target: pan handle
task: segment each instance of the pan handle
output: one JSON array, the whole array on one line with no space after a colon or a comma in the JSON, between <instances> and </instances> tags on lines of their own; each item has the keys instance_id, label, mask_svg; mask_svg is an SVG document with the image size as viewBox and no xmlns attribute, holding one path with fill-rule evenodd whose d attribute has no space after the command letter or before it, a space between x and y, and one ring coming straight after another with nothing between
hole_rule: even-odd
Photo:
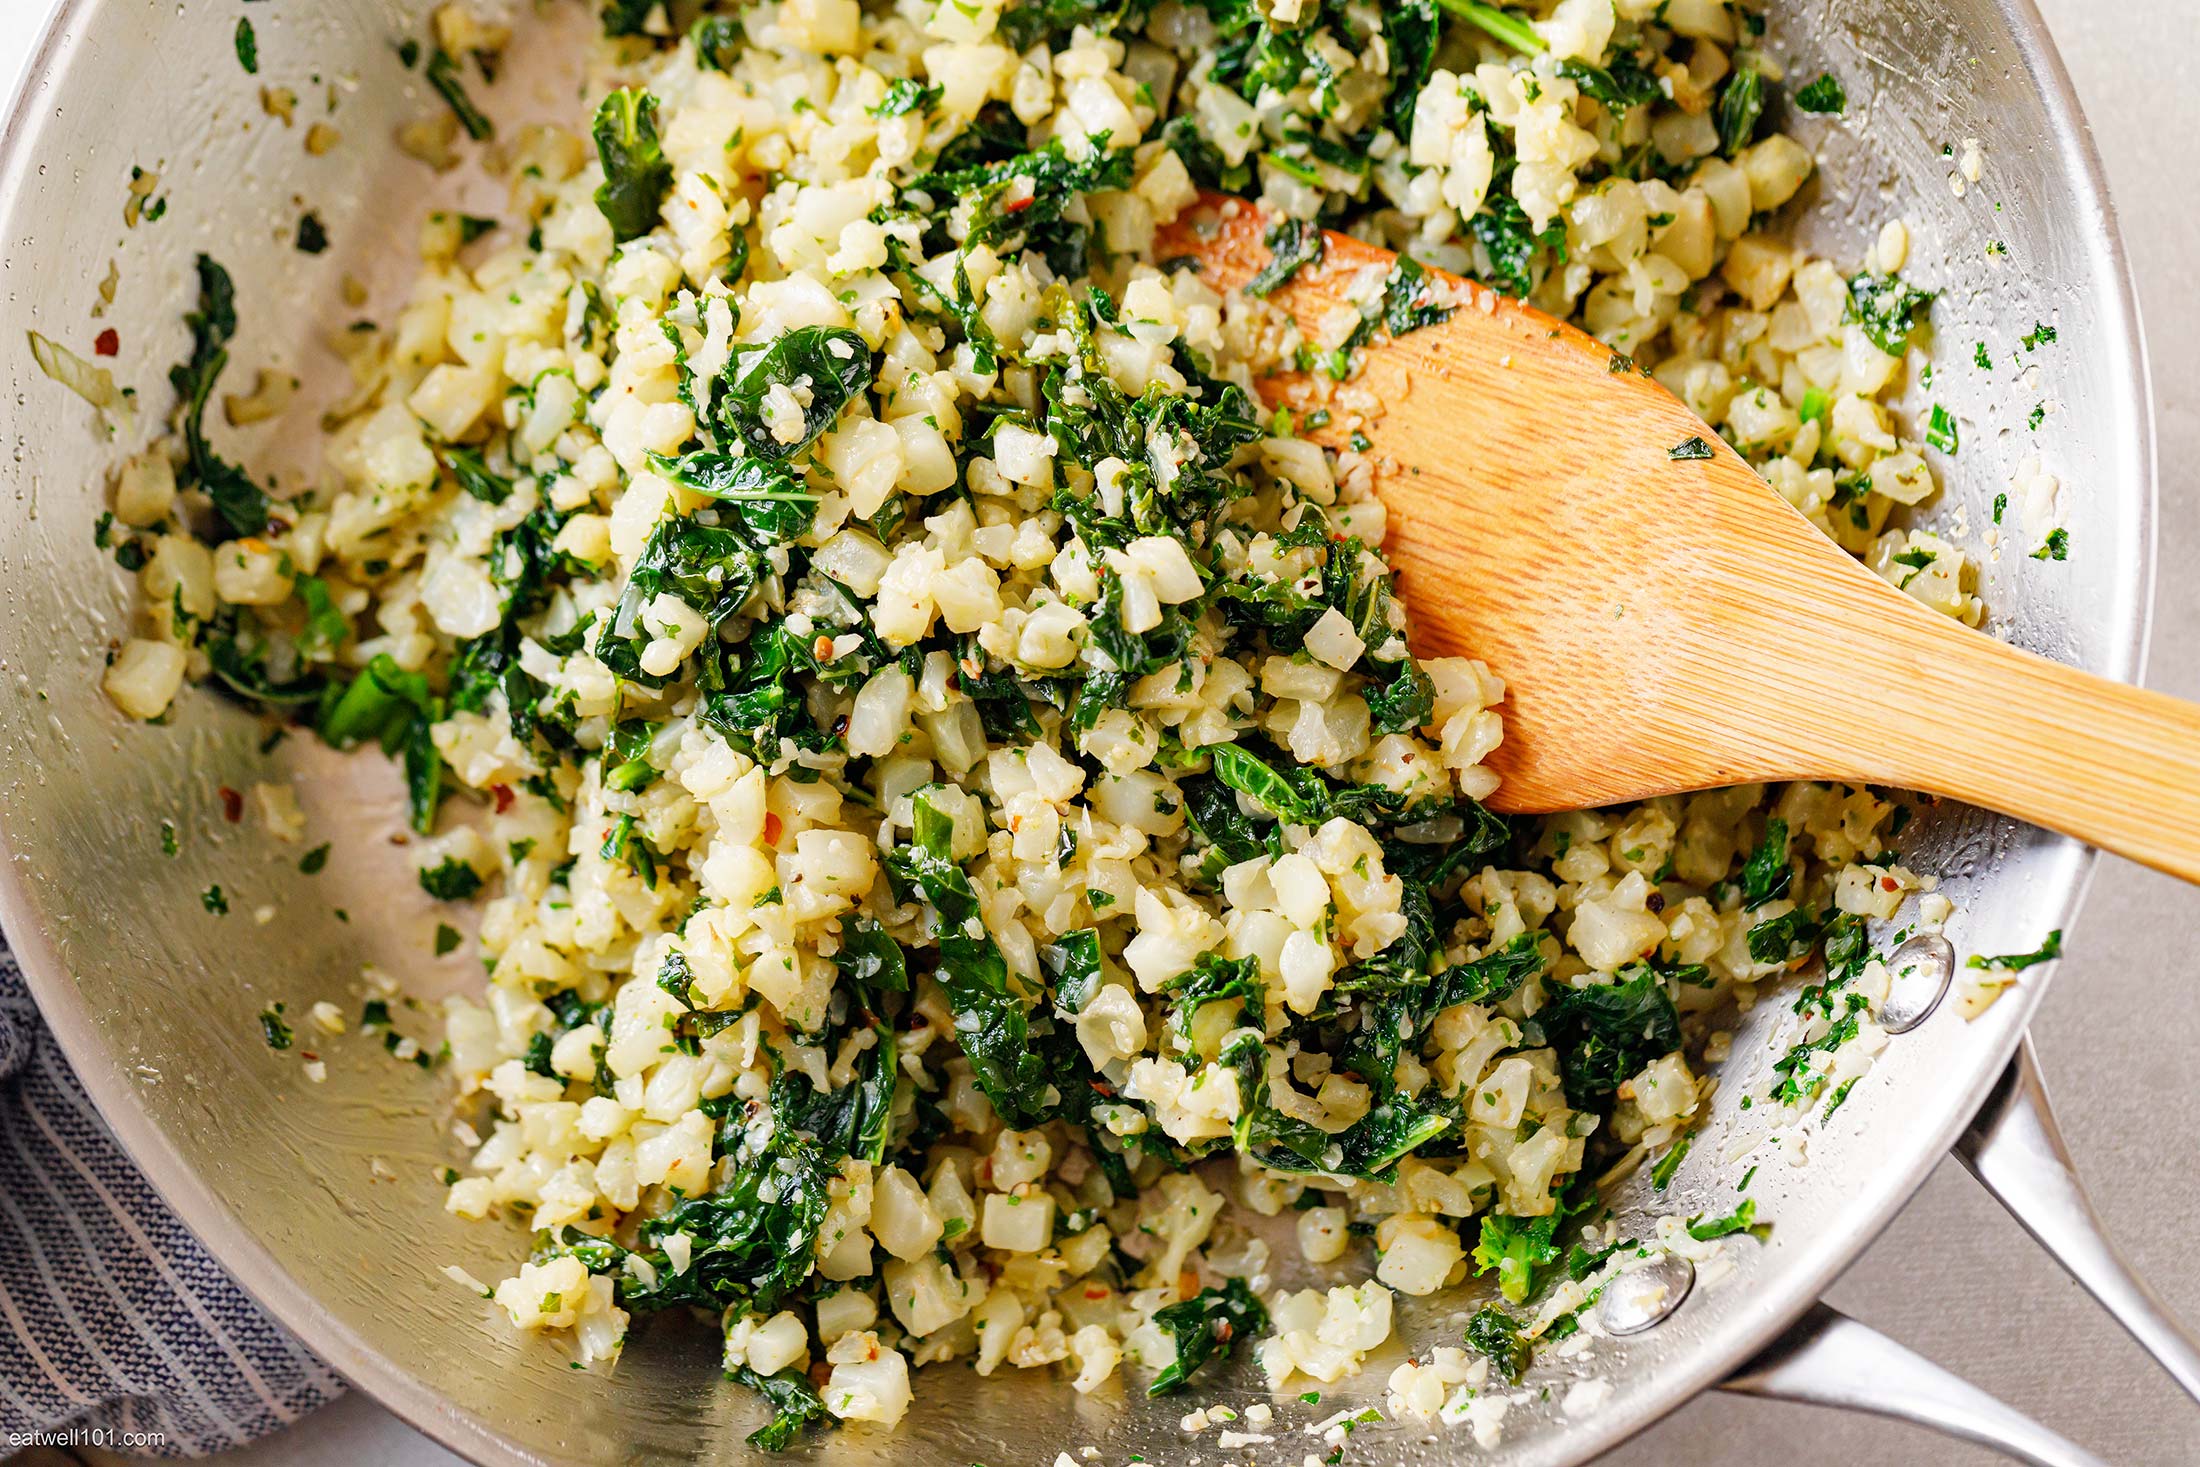
<instances>
[{"instance_id":1,"label":"pan handle","mask_svg":"<svg viewBox=\"0 0 2200 1467\"><path fill-rule=\"evenodd\" d=\"M2080 1181L2053 1114L2031 1040L2027 1037L1988 1100L1958 1141L1954 1151L1976 1178L2193 1398L2200 1401L2200 1344L2167 1310L2146 1283L2137 1276L2108 1236Z\"/></svg>"},{"instance_id":2,"label":"pan handle","mask_svg":"<svg viewBox=\"0 0 2200 1467\"><path fill-rule=\"evenodd\" d=\"M1907 1421L1987 1446L2034 1467L2107 1467L2101 1460L2020 1413L1988 1393L1863 1324L1819 1302L1791 1328L1721 1385L1720 1389L1753 1396L1867 1412Z\"/></svg>"}]
</instances>

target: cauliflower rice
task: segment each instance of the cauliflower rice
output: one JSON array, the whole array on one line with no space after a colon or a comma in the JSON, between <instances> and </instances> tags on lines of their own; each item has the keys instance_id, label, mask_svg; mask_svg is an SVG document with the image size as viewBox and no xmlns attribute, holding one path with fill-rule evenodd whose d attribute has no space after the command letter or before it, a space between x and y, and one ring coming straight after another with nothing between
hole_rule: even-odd
<instances>
[{"instance_id":1,"label":"cauliflower rice","mask_svg":"<svg viewBox=\"0 0 2200 1467\"><path fill-rule=\"evenodd\" d=\"M1637 1243L1598 1232L1595 1183L1652 1157L1675 1164L1708 1097L1720 1015L1813 964L1764 1114L1788 1122L1835 1107L1885 1039L1871 1018L1889 980L1864 931L1931 884L1894 860L1898 806L1862 787L1744 787L1510 824L1486 812L1505 687L1480 661L1410 656L1371 484L1381 405L1353 400L1354 336L1310 341L1264 302L1153 259L1154 231L1216 187L1522 294L1653 370L1833 538L1922 602L1976 623L1965 554L1888 518L1937 486L1888 410L1931 297L1902 283L1908 236L1891 222L1858 273L1795 251L1773 225L1813 163L1764 113L1781 76L1747 0L1557 0L1516 8L1327 0L779 1L668 32L661 8L607 5L592 129L529 128L482 151L510 191L503 219L431 218L409 305L340 341L355 375L312 488L275 499L211 447L201 417L235 320L227 273L206 259L176 432L129 463L113 511L143 587L143 626L105 671L115 704L153 720L195 679L403 760L432 894L477 902L486 994L448 1003L440 1066L485 1112L448 1208L532 1229L533 1253L487 1291L515 1326L564 1336L582 1365L614 1361L637 1313L695 1307L723 1320L725 1366L771 1401L770 1447L814 1422L897 1422L923 1363L966 1359L980 1374L1055 1366L1073 1389L1175 1389L1242 1337L1275 1387L1338 1380L1390 1335L1394 1301L1487 1275L1511 1305L1392 1377L1392 1409L1497 1428L1487 1381L1574 1327L1603 1280L1662 1249L1704 1254L1754 1223L1749 1209ZM1254 377L1282 365L1324 374L1365 432L1329 451L1255 405ZM1231 1214L1290 1214L1309 1262L1375 1247L1359 1283L1263 1295L1269 1256ZM486 11L444 7L433 66L507 37ZM464 111L407 130L425 156L450 147ZM1416 321L1441 318L1441 290L1405 277ZM268 819L296 829L297 805L269 786Z\"/></svg>"}]
</instances>

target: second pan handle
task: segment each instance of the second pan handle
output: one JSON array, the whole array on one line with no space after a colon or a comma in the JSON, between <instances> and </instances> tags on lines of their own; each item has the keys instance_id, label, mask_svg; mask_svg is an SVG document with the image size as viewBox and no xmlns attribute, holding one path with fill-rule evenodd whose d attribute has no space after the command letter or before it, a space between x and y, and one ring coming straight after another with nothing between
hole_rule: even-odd
<instances>
[{"instance_id":1,"label":"second pan handle","mask_svg":"<svg viewBox=\"0 0 2200 1467\"><path fill-rule=\"evenodd\" d=\"M2109 1237L2083 1188L2050 1106L2031 1040L2027 1037L1997 1086L1956 1145L1954 1154L2050 1254L2072 1275L2195 1400L2200 1400L2200 1344L2133 1270Z\"/></svg>"}]
</instances>

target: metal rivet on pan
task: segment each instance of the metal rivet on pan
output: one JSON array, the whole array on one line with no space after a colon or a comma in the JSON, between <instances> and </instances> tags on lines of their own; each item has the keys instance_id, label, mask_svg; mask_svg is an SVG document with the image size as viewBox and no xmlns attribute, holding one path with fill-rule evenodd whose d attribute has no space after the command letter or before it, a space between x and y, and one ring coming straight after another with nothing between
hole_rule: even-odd
<instances>
[{"instance_id":1,"label":"metal rivet on pan","mask_svg":"<svg viewBox=\"0 0 2200 1467\"><path fill-rule=\"evenodd\" d=\"M1606 1284L1598 1308L1598 1319L1606 1333L1615 1336L1633 1335L1648 1330L1670 1316L1688 1296L1696 1274L1689 1260L1669 1254L1648 1264L1615 1277Z\"/></svg>"},{"instance_id":2,"label":"metal rivet on pan","mask_svg":"<svg viewBox=\"0 0 2200 1467\"><path fill-rule=\"evenodd\" d=\"M1891 975L1890 990L1877 1018L1880 1028L1898 1035L1919 1026L1935 1009L1950 985L1956 957L1951 943L1939 934L1922 934L1902 944L1884 961Z\"/></svg>"}]
</instances>

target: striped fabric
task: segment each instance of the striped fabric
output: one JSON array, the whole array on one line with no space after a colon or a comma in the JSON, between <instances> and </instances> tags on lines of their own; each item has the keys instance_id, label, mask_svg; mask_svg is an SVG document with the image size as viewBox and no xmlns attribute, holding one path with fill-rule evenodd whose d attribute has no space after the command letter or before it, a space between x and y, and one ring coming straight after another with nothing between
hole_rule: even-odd
<instances>
[{"instance_id":1,"label":"striped fabric","mask_svg":"<svg viewBox=\"0 0 2200 1467\"><path fill-rule=\"evenodd\" d=\"M35 1433L76 1432L75 1441L161 1456L194 1456L234 1447L277 1429L338 1395L343 1384L224 1273L137 1171L89 1101L40 1019L14 959L0 946L0 1433L0 1457Z\"/></svg>"}]
</instances>

